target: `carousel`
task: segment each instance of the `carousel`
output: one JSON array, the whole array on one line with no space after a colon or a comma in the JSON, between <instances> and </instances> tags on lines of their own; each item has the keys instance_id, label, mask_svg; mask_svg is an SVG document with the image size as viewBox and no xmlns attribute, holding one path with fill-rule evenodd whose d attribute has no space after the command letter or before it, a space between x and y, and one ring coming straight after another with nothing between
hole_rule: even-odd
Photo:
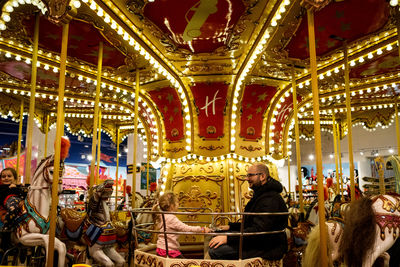
<instances>
[{"instance_id":1,"label":"carousel","mask_svg":"<svg viewBox=\"0 0 400 267\"><path fill-rule=\"evenodd\" d=\"M19 205L21 209L12 228L1 230L1 265L55 266L331 266L338 264L349 266L372 266L376 260L389 267L400 231L400 141L400 130L397 105L400 80L399 38L400 4L395 0L129 0L2 0L0 6L0 115L19 124L15 169L26 192ZM246 178L249 166L261 162L268 166L271 177L285 185L285 198L290 213L287 231L289 250L283 259L243 258L240 251L238 260L212 260L207 257L208 241L219 233L212 231L225 224L244 220L244 208L253 195ZM64 134L91 138L91 163L86 200L79 212L75 209L58 208L64 168L70 145ZM156 254L157 229L152 221L158 196L172 191L178 199L180 208L175 214L183 221L195 226L210 227L210 233L182 232L179 239L184 258L163 257ZM358 199L358 182L355 176L355 153L360 151L359 136L352 133L359 125L369 131L378 127L395 129L389 138L376 135L375 139L388 139L394 149L392 157L368 159L376 168L375 177L365 178L370 184L364 198ZM117 170L113 180L98 180L102 131L115 143ZM315 181L306 187L302 167L305 161L300 139L312 140L315 157L312 161ZM120 143L127 139L129 151L126 182L132 189L121 194L118 171ZM329 145L334 167L333 185L325 190L324 155ZM156 191L150 189L149 165L159 168ZM146 189L142 191L139 163L147 170ZM118 199L130 197L126 210L118 211ZM347 160L348 186L344 180L342 161ZM22 134L23 120L27 120L26 135ZM1 206L2 221L8 211ZM26 148L22 158L21 140ZM31 149L39 146L39 156ZM373 146L364 142L365 151ZM328 200L324 200L324 191L328 192ZM33 157L39 163L32 167ZM364 217L357 214L368 210ZM237 235L243 237L243 228Z\"/></svg>"}]
</instances>

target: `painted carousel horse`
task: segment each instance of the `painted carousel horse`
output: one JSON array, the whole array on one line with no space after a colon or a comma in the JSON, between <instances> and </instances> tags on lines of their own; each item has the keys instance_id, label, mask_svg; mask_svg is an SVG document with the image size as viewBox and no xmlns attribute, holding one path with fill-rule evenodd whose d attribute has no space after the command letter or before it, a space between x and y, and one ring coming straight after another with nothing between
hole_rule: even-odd
<instances>
[{"instance_id":1,"label":"painted carousel horse","mask_svg":"<svg viewBox=\"0 0 400 267\"><path fill-rule=\"evenodd\" d=\"M348 211L345 216L344 224L338 221L330 221L326 222L326 226L328 237L328 254L329 266L333 266L335 262L339 263L343 262L348 266L359 266L368 267L372 266L379 256L387 260L389 256L386 252L396 241L400 233L400 195L378 195L371 198L362 198L350 204ZM315 227L309 236L304 258L303 266L320 266L319 233L319 227Z\"/></svg>"},{"instance_id":2,"label":"painted carousel horse","mask_svg":"<svg viewBox=\"0 0 400 267\"><path fill-rule=\"evenodd\" d=\"M151 195L147 197L144 197L144 201L138 210L139 212L135 212L135 209L133 212L133 216L135 219L135 224L146 224L146 226L142 227L143 231L141 230L137 230L139 231L132 230L132 233L134 237L136 235L138 243L143 243L147 244L153 241L154 237L155 237L153 233L147 232L146 233L146 229L152 230L153 228L153 218L152 214L148 213L140 213L140 209L141 210L145 210L150 211L154 207L157 202L156 196L155 195Z\"/></svg>"},{"instance_id":3,"label":"painted carousel horse","mask_svg":"<svg viewBox=\"0 0 400 267\"><path fill-rule=\"evenodd\" d=\"M46 256L49 252L48 249L49 237L48 233L50 225L49 217L51 198L51 193L53 178L54 155L51 155L42 160L39 164L31 180L31 184L28 190L27 196L20 205L22 206L21 211L15 222L15 230L12 234L12 238L16 243L20 243L25 246L43 246L46 250ZM55 237L54 248L58 253L58 267L64 267L66 254L66 245L56 238ZM63 138L61 142L61 160L65 159L68 154L68 150L70 146L69 140ZM62 165L60 168L60 172L64 171ZM59 191L61 191L61 183L59 183Z\"/></svg>"},{"instance_id":4,"label":"painted carousel horse","mask_svg":"<svg viewBox=\"0 0 400 267\"><path fill-rule=\"evenodd\" d=\"M87 214L84 215L72 209L64 209L60 211L61 216L58 218L57 231L61 239L68 239L82 242L88 245L89 256L93 258L97 262L107 267L114 266L114 261L116 266L123 266L125 262L124 258L115 250L114 246L117 239L116 230L111 221L110 212L109 208L106 202L112 194L113 180L106 180L104 183L99 185L94 188L92 196L89 199Z\"/></svg>"},{"instance_id":5,"label":"painted carousel horse","mask_svg":"<svg viewBox=\"0 0 400 267\"><path fill-rule=\"evenodd\" d=\"M318 200L316 197L309 206L306 213L305 219L315 226L316 225L319 223L319 211ZM330 205L328 201L324 201L325 216L328 218L329 217L330 209Z\"/></svg>"}]
</instances>

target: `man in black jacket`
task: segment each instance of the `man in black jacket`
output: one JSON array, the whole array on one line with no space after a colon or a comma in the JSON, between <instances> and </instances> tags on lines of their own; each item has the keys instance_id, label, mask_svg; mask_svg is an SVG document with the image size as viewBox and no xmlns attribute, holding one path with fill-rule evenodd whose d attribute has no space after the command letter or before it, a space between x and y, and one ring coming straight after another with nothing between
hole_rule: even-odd
<instances>
[{"instance_id":1,"label":"man in black jacket","mask_svg":"<svg viewBox=\"0 0 400 267\"><path fill-rule=\"evenodd\" d=\"M257 163L249 167L248 173L246 177L250 187L254 192L252 199L247 203L244 212L288 212L287 208L280 194L283 188L280 182L270 177L268 168L265 164ZM287 240L285 232L271 234L264 234L248 236L243 236L242 259L257 257L261 257L268 260L277 260L282 259L287 250ZM287 227L288 215L244 215L244 233L251 233L283 230ZM239 258L239 236L225 235L220 235L213 238L209 244L210 249L209 254L212 259L219 259L234 260ZM231 232L240 232L240 227L241 223L230 223L220 229L227 230Z\"/></svg>"}]
</instances>

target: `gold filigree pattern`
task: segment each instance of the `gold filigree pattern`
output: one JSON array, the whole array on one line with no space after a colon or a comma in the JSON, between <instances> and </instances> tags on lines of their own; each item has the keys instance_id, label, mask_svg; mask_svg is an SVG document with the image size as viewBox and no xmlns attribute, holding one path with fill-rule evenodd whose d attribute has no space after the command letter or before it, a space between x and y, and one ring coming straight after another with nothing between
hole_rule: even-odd
<instances>
[{"instance_id":1,"label":"gold filigree pattern","mask_svg":"<svg viewBox=\"0 0 400 267\"><path fill-rule=\"evenodd\" d=\"M373 202L376 202L379 198L382 202L382 209L388 212L389 212L393 213L397 211L400 212L400 196L392 195L390 196L393 197L395 199L395 203L394 203L383 195L379 195L373 199Z\"/></svg>"},{"instance_id":2,"label":"gold filigree pattern","mask_svg":"<svg viewBox=\"0 0 400 267\"><path fill-rule=\"evenodd\" d=\"M199 149L204 149L209 151L213 151L219 149L223 149L224 147L223 145L219 146L210 145L208 146L199 146Z\"/></svg>"},{"instance_id":3,"label":"gold filigree pattern","mask_svg":"<svg viewBox=\"0 0 400 267\"><path fill-rule=\"evenodd\" d=\"M222 181L226 178L223 176L215 175L211 175L209 176L178 176L173 178L172 180L173 184L175 184L184 180L189 180L192 182L198 182L202 180L209 181L213 181L217 183L223 182Z\"/></svg>"},{"instance_id":4,"label":"gold filigree pattern","mask_svg":"<svg viewBox=\"0 0 400 267\"><path fill-rule=\"evenodd\" d=\"M250 145L248 146L240 146L241 149L249 151L249 152L258 151L262 149L261 147L257 147Z\"/></svg>"},{"instance_id":5,"label":"gold filigree pattern","mask_svg":"<svg viewBox=\"0 0 400 267\"><path fill-rule=\"evenodd\" d=\"M192 168L191 168L186 165L182 165L180 169L180 172L183 174L188 173L186 172L192 171Z\"/></svg>"},{"instance_id":6,"label":"gold filigree pattern","mask_svg":"<svg viewBox=\"0 0 400 267\"><path fill-rule=\"evenodd\" d=\"M214 170L213 166L209 165L205 168L204 167L200 167L199 172L202 173L202 172L209 173L213 173L214 171Z\"/></svg>"}]
</instances>

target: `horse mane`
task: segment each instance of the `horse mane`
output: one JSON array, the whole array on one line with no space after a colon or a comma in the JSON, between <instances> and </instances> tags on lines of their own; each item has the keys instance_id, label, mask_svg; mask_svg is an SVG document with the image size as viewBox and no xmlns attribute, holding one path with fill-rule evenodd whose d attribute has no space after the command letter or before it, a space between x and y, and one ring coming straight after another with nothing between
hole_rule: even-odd
<instances>
[{"instance_id":1,"label":"horse mane","mask_svg":"<svg viewBox=\"0 0 400 267\"><path fill-rule=\"evenodd\" d=\"M361 267L367 254L371 253L376 237L376 219L372 205L373 201L369 198L363 197L351 203L349 208L346 213L345 218L345 225L344 230L339 248L339 253L348 267ZM353 245L357 243L357 246Z\"/></svg>"},{"instance_id":2,"label":"horse mane","mask_svg":"<svg viewBox=\"0 0 400 267\"><path fill-rule=\"evenodd\" d=\"M303 267L309 267L322 266L321 260L320 245L320 228L318 224L317 226L313 227L307 238L307 245L304 254L302 264ZM329 251L330 251L330 244L331 243L327 242L328 260L328 265L329 267L333 266ZM328 230L326 224L324 226L326 233L327 236L328 234Z\"/></svg>"}]
</instances>

